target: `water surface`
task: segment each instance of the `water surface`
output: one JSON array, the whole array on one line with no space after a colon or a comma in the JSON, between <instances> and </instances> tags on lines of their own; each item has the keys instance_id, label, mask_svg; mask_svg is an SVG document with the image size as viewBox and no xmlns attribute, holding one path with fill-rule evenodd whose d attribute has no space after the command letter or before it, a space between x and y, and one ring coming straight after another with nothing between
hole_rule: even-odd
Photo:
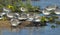
<instances>
[{"instance_id":1,"label":"water surface","mask_svg":"<svg viewBox=\"0 0 60 35\"><path fill-rule=\"evenodd\" d=\"M47 23L47 26L37 27L30 27L18 28L12 28L11 30L6 28L4 29L0 29L0 34L3 35L60 35L60 25L55 24L53 23L51 24ZM57 26L55 28L51 28L52 25Z\"/></svg>"},{"instance_id":2,"label":"water surface","mask_svg":"<svg viewBox=\"0 0 60 35\"><path fill-rule=\"evenodd\" d=\"M33 1L30 3L34 6L39 6L41 8L45 8L47 6L51 5L55 5L60 6L60 0L42 0L38 1Z\"/></svg>"}]
</instances>

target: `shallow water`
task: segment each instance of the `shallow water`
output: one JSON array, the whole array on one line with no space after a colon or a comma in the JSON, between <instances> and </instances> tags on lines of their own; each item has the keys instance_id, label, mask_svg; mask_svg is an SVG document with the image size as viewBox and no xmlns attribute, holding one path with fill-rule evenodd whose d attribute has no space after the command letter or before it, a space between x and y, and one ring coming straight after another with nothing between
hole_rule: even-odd
<instances>
[{"instance_id":1,"label":"shallow water","mask_svg":"<svg viewBox=\"0 0 60 35\"><path fill-rule=\"evenodd\" d=\"M60 35L60 25L57 25L53 23L51 24L47 23L47 26L37 27L30 27L18 28L6 29L8 28L2 29L0 29L0 35ZM55 28L51 28L51 25L57 26Z\"/></svg>"},{"instance_id":2,"label":"shallow water","mask_svg":"<svg viewBox=\"0 0 60 35\"><path fill-rule=\"evenodd\" d=\"M41 0L39 1L35 2L37 1L33 1L30 3L34 6L40 6L40 8L44 8L49 5L55 5L60 6L60 0Z\"/></svg>"}]
</instances>

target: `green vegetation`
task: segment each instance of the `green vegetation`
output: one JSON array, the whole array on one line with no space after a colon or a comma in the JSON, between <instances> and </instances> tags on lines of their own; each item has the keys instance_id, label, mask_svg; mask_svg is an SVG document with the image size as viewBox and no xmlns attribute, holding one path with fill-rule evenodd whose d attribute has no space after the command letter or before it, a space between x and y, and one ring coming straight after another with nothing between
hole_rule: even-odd
<instances>
[{"instance_id":1,"label":"green vegetation","mask_svg":"<svg viewBox=\"0 0 60 35\"><path fill-rule=\"evenodd\" d=\"M39 19L42 21L40 21L42 25L46 25L46 17L43 16Z\"/></svg>"},{"instance_id":2,"label":"green vegetation","mask_svg":"<svg viewBox=\"0 0 60 35\"><path fill-rule=\"evenodd\" d=\"M21 13L20 7L21 8L22 7L27 9L27 11L25 11L26 13L31 12L36 12L36 10L39 10L39 7L32 6L31 4L31 0L26 0L26 2L24 2L21 0L16 0L18 1L12 0L4 0L4 2L1 0L0 3L1 3L0 6L1 10L3 7L6 7L12 10L12 12L17 12Z\"/></svg>"},{"instance_id":3,"label":"green vegetation","mask_svg":"<svg viewBox=\"0 0 60 35\"><path fill-rule=\"evenodd\" d=\"M52 16L46 19L50 20L48 21L51 22L55 22L55 19L58 19L58 16Z\"/></svg>"},{"instance_id":4,"label":"green vegetation","mask_svg":"<svg viewBox=\"0 0 60 35\"><path fill-rule=\"evenodd\" d=\"M52 17L51 16L48 20L50 21L48 22L55 22L55 19Z\"/></svg>"},{"instance_id":5,"label":"green vegetation","mask_svg":"<svg viewBox=\"0 0 60 35\"><path fill-rule=\"evenodd\" d=\"M44 19L47 19L43 16L40 18L42 23L45 23L43 22L47 20Z\"/></svg>"}]
</instances>

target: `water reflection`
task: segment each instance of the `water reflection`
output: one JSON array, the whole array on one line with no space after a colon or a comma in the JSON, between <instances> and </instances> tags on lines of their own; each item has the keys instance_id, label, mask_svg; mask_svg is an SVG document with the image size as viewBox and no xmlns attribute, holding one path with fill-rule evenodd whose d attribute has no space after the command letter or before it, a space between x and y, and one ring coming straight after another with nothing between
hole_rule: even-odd
<instances>
[{"instance_id":1,"label":"water reflection","mask_svg":"<svg viewBox=\"0 0 60 35\"><path fill-rule=\"evenodd\" d=\"M0 34L3 35L59 35L60 33L60 25L58 25L47 23L48 25L47 26L37 27L30 27L18 28L1 28L0 30ZM51 28L51 24L52 25L58 26L55 28Z\"/></svg>"}]
</instances>

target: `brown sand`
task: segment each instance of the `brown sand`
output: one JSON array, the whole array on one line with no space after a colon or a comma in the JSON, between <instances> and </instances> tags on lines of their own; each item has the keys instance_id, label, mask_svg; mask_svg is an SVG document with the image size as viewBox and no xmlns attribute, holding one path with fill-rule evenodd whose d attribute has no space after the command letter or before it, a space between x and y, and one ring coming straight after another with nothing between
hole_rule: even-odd
<instances>
[{"instance_id":1,"label":"brown sand","mask_svg":"<svg viewBox=\"0 0 60 35\"><path fill-rule=\"evenodd\" d=\"M9 21L7 19L6 21L0 20L0 28L11 28L11 25ZM30 22L26 21L24 21L20 24L22 25L17 26L22 28L30 24Z\"/></svg>"},{"instance_id":2,"label":"brown sand","mask_svg":"<svg viewBox=\"0 0 60 35\"><path fill-rule=\"evenodd\" d=\"M18 26L21 27L22 27L22 28L30 24L32 22L27 21L23 21L21 25Z\"/></svg>"},{"instance_id":3,"label":"brown sand","mask_svg":"<svg viewBox=\"0 0 60 35\"><path fill-rule=\"evenodd\" d=\"M7 20L6 21L0 20L0 28L10 28L11 26L10 22Z\"/></svg>"}]
</instances>

